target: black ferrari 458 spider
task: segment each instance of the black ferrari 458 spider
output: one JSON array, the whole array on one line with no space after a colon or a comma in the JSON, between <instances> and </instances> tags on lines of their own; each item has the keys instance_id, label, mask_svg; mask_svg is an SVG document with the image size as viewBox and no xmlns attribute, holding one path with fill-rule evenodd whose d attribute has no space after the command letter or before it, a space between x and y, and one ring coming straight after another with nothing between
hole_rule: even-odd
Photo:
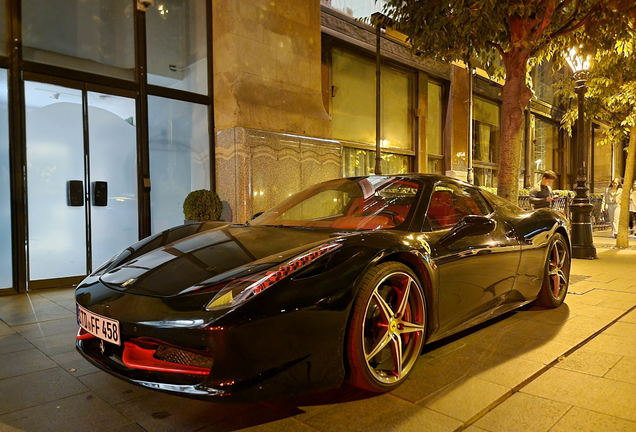
<instances>
[{"instance_id":1,"label":"black ferrari 458 spider","mask_svg":"<svg viewBox=\"0 0 636 432\"><path fill-rule=\"evenodd\" d=\"M377 392L389 391L402 383L413 369L424 345L534 301L543 307L559 307L568 290L571 250L566 217L549 209L525 211L503 199L465 183L442 176L411 174L338 179L321 183L295 195L244 225L214 222L178 226L145 239L121 252L84 280L76 291L78 324L77 349L89 362L127 381L150 388L201 398L231 396L234 401L294 395L338 387L346 380L358 387Z\"/></svg>"}]
</instances>

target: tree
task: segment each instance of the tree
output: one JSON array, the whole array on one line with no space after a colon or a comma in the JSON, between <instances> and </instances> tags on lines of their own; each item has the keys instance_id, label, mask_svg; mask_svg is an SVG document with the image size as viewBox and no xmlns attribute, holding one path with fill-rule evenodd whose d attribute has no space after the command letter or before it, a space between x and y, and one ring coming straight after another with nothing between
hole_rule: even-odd
<instances>
[{"instance_id":1,"label":"tree","mask_svg":"<svg viewBox=\"0 0 636 432\"><path fill-rule=\"evenodd\" d=\"M515 202L518 195L518 181L522 142L522 129L525 108L533 95L527 84L528 61L532 58L537 63L555 56L560 59L560 53L576 40L594 38L597 31L606 30L621 36L625 31L625 17L636 16L636 6L633 0L386 0L383 12L393 20L393 27L406 35L413 50L441 61L467 61L473 58L479 58L490 75L504 77L505 81L502 91L502 132L499 159L498 195ZM497 54L501 59L504 67L498 69L494 66Z\"/></svg>"},{"instance_id":2,"label":"tree","mask_svg":"<svg viewBox=\"0 0 636 432\"><path fill-rule=\"evenodd\" d=\"M636 166L636 29L632 25L627 38L601 43L606 47L597 52L589 72L588 81L588 89L585 101L585 113L588 118L595 117L606 123L609 127L599 145L619 143L629 138L627 162L625 168L618 233L616 247L628 247L629 192L633 183ZM565 77L556 84L559 94L570 107L563 119L563 124L570 133L578 115L578 108L574 92L573 78Z\"/></svg>"}]
</instances>

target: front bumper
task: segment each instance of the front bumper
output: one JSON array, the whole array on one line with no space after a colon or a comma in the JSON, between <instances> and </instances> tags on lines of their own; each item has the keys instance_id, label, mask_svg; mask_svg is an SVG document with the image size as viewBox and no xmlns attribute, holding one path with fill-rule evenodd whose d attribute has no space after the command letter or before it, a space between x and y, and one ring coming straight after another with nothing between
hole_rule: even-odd
<instances>
[{"instance_id":1,"label":"front bumper","mask_svg":"<svg viewBox=\"0 0 636 432\"><path fill-rule=\"evenodd\" d=\"M297 298L281 295L273 290L261 294L263 301L253 301L221 317L210 320L210 313L203 311L181 311L176 309L169 299L132 295L113 290L94 279L85 281L76 291L77 302L94 313L119 320L121 331L121 347L93 337L78 337L76 348L93 365L131 383L153 389L201 399L216 398L237 401L251 401L274 397L283 397L335 388L342 384L345 376L343 347L349 309L343 301L302 302L305 306L285 309L288 302L299 303ZM167 346L210 359L209 373L194 373L186 367L180 372L135 367L129 351L132 345L145 347L151 353L153 346Z\"/></svg>"}]
</instances>

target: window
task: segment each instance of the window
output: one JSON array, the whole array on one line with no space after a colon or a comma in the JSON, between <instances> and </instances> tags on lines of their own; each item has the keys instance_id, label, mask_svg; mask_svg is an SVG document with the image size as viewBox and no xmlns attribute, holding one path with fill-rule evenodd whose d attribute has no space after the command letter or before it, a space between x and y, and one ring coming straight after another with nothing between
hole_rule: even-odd
<instances>
[{"instance_id":1,"label":"window","mask_svg":"<svg viewBox=\"0 0 636 432\"><path fill-rule=\"evenodd\" d=\"M428 161L428 173L443 174L443 102L442 98L443 94L443 89L441 85L428 81L428 88L426 117L426 126Z\"/></svg>"},{"instance_id":2,"label":"window","mask_svg":"<svg viewBox=\"0 0 636 432\"><path fill-rule=\"evenodd\" d=\"M375 150L367 150L347 147L343 147L345 177L361 176L373 174L375 170L376 159L376 154ZM403 174L411 171L410 166L410 157L397 154L383 153L381 155L382 160L381 165L383 174Z\"/></svg>"},{"instance_id":3,"label":"window","mask_svg":"<svg viewBox=\"0 0 636 432\"><path fill-rule=\"evenodd\" d=\"M488 206L477 190L469 187L465 187L447 183L443 183L435 186L434 190L432 194L426 218L432 230L443 229L453 226L457 223L464 217L470 215L475 215L482 216L490 213Z\"/></svg>"},{"instance_id":4,"label":"window","mask_svg":"<svg viewBox=\"0 0 636 432\"><path fill-rule=\"evenodd\" d=\"M333 85L332 92L333 114L333 137L347 142L354 143L356 148L345 147L344 155L345 175L366 175L374 172L375 162L376 118L375 106L376 102L376 92L375 63L359 55L339 49L334 49L332 53L332 67ZM380 119L381 129L381 145L383 149L383 172L392 174L408 172L412 164L413 147L412 130L412 99L413 75L384 66L381 72L381 99L382 103Z\"/></svg>"},{"instance_id":5,"label":"window","mask_svg":"<svg viewBox=\"0 0 636 432\"><path fill-rule=\"evenodd\" d=\"M558 126L534 116L531 120L531 130L533 133L533 142L534 146L533 158L535 175L534 179L535 183L541 181L542 175L546 170L552 170L559 173L558 156Z\"/></svg>"},{"instance_id":6,"label":"window","mask_svg":"<svg viewBox=\"0 0 636 432\"><path fill-rule=\"evenodd\" d=\"M210 161L208 127L208 106L151 96L148 97L148 103L151 192L151 204L152 234L183 223L183 202L190 191L210 188Z\"/></svg>"},{"instance_id":7,"label":"window","mask_svg":"<svg viewBox=\"0 0 636 432\"><path fill-rule=\"evenodd\" d=\"M534 69L534 79L533 81L535 93L535 97L540 100L548 103L552 105L557 105L557 99L555 95L556 90L552 85L559 80L563 72L561 70L556 73L553 73L552 68L552 63L544 62L544 63L536 65Z\"/></svg>"},{"instance_id":8,"label":"window","mask_svg":"<svg viewBox=\"0 0 636 432\"><path fill-rule=\"evenodd\" d=\"M333 80L333 138L360 143L375 144L376 116L375 107L376 95L375 63L355 54L334 48L332 56ZM410 91L412 80L411 75L382 66L381 75L382 102L381 113L381 147L412 150L411 115L412 100Z\"/></svg>"},{"instance_id":9,"label":"window","mask_svg":"<svg viewBox=\"0 0 636 432\"><path fill-rule=\"evenodd\" d=\"M148 78L148 83L154 85L203 94L208 94L207 28L206 27L207 19L206 2L198 0L163 0L154 7L147 9L146 16Z\"/></svg>"},{"instance_id":10,"label":"window","mask_svg":"<svg viewBox=\"0 0 636 432\"><path fill-rule=\"evenodd\" d=\"M130 0L87 1L81 0L22 0L22 20L23 54L25 60L126 79L133 80L135 64L134 52L135 42L134 38L133 5Z\"/></svg>"},{"instance_id":11,"label":"window","mask_svg":"<svg viewBox=\"0 0 636 432\"><path fill-rule=\"evenodd\" d=\"M329 0L330 6L356 18L364 18L369 17L376 12L382 12L383 7L385 2L382 0Z\"/></svg>"},{"instance_id":12,"label":"window","mask_svg":"<svg viewBox=\"0 0 636 432\"><path fill-rule=\"evenodd\" d=\"M473 162L475 173L475 184L490 187L497 184L500 131L500 107L496 104L474 96L473 117Z\"/></svg>"}]
</instances>

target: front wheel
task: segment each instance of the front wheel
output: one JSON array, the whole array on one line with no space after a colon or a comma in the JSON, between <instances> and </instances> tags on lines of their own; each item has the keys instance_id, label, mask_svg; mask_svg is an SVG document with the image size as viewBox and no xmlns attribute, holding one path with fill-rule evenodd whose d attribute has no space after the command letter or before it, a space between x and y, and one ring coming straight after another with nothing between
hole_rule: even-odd
<instances>
[{"instance_id":1,"label":"front wheel","mask_svg":"<svg viewBox=\"0 0 636 432\"><path fill-rule=\"evenodd\" d=\"M570 254L567 242L563 235L556 233L550 242L548 256L546 262L542 287L536 302L537 305L548 308L556 308L562 304L566 296L568 289L571 263Z\"/></svg>"},{"instance_id":2,"label":"front wheel","mask_svg":"<svg viewBox=\"0 0 636 432\"><path fill-rule=\"evenodd\" d=\"M425 337L426 321L426 310L423 291L416 276L410 268L398 262L388 262L379 265L370 270L365 277L355 299L349 325L347 341L348 360L350 372L349 380L353 385L373 392L388 392L399 386L410 373L421 352Z\"/></svg>"}]
</instances>

